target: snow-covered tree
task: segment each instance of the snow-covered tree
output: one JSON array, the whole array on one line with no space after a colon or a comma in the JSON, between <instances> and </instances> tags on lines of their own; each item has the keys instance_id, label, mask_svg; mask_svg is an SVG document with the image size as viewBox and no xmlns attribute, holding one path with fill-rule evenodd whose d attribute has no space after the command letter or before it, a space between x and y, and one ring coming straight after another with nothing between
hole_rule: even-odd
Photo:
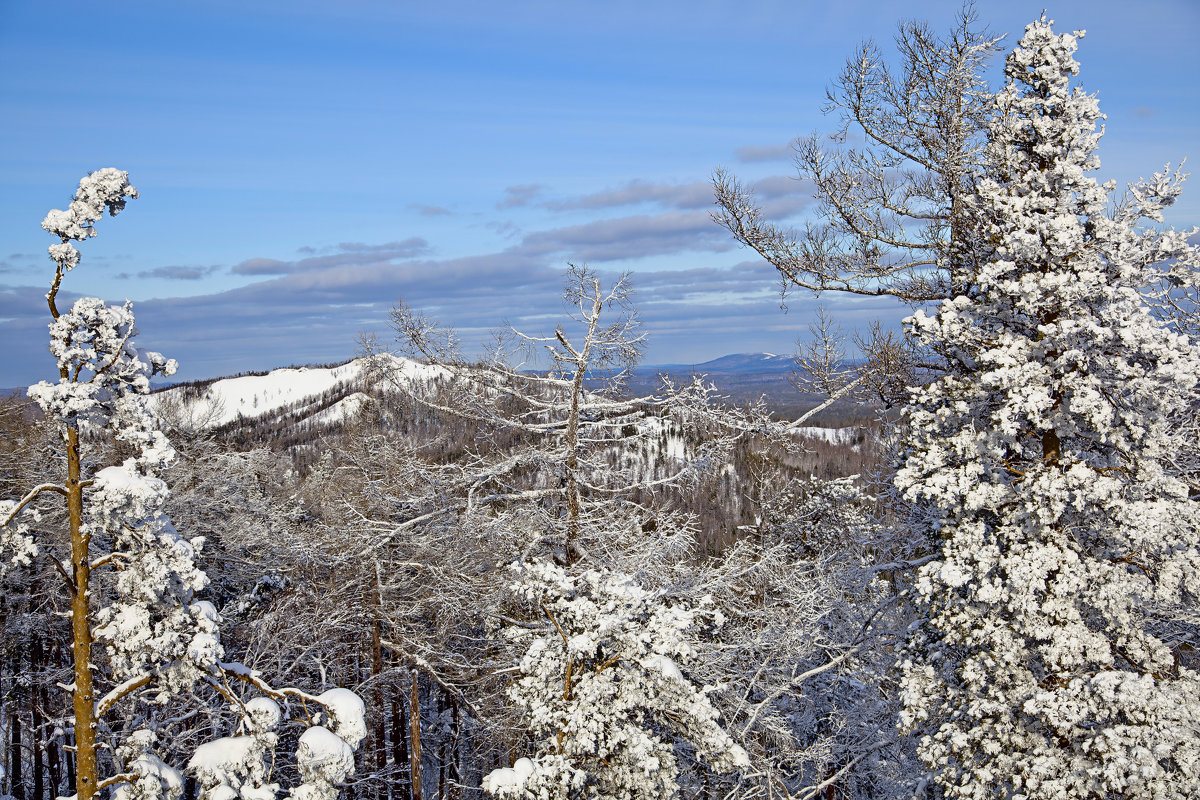
<instances>
[{"instance_id":1,"label":"snow-covered tree","mask_svg":"<svg viewBox=\"0 0 1200 800\"><path fill-rule=\"evenodd\" d=\"M606 656L584 670L585 656L567 650L541 606L524 604L496 615L511 599L507 564L520 563L531 581L550 570L575 587L572 602L602 604L624 591L641 593L636 604L605 612L623 616L630 637L671 604L699 610L704 593L687 574L702 570L696 514L705 504L692 495L706 481L731 480L735 446L795 455L802 445L761 408L727 409L702 385L664 386L654 395L626 400L613 392L614 381L637 356L641 334L624 277L607 287L591 270L572 267L564 294L570 318L545 337L512 332L482 363L469 363L452 347L455 337L407 307L398 306L393 322L407 347L443 367L450 377L437 386L405 388L415 408L474 426L467 453L448 469L389 467L391 473L423 474L410 493L395 496L409 507L399 525L379 525L405 550L404 565L437 561L438 591L402 587L405 570L382 569L382 605L390 611L389 631L410 655L479 637L491 646L448 656L436 649L422 660L446 677L463 674L463 663L476 671L469 693L496 743L497 759L506 765L534 739L532 756L498 772L489 786L561 786L561 792L672 793L677 781L688 785L708 768L663 761L635 785L628 773L627 752L614 739L598 760L587 755L588 737L550 747L558 729L538 715L538 687L593 686L593 679L622 686L623 708L609 707L592 691L569 692L569 715L595 718L609 736L660 737L649 753L653 760L690 740L686 733L662 729L663 717L680 720L698 707L681 683L661 686L657 701L647 701L636 688L646 681L637 648L609 642ZM529 656L530 641L498 638L499 622L539 633L541 660ZM561 626L602 639L617 622L568 618ZM506 694L494 675L507 675L517 665L542 672L525 674L520 695ZM452 636L437 641L413 629L431 619ZM486 623L472 638L463 631L471 623ZM621 661L595 670L621 650ZM426 615L412 611L437 606L439 613ZM575 775L586 783L573 787L567 778ZM428 550L421 542L442 543Z\"/></svg>"},{"instance_id":2,"label":"snow-covered tree","mask_svg":"<svg viewBox=\"0 0 1200 800\"><path fill-rule=\"evenodd\" d=\"M460 483L466 512L499 515L512 509L512 529L521 529L529 552L552 552L558 562L610 567L630 543L654 546L672 542L667 531L683 531L689 522L664 508L663 495L693 485L698 476L719 469L734 443L758 431L781 431L763 407L729 409L700 381L678 387L665 381L659 393L632 399L619 391L629 368L636 364L645 335L632 303L632 287L626 275L606 287L592 270L572 265L567 272L564 294L569 319L544 336L509 330L497 335L497 344L480 363L468 363L455 346L458 337L401 303L392 316L402 346L442 367L450 377L435 387L396 385L420 406L479 426L473 448L478 454ZM654 537L645 537L643 527L657 531Z\"/></svg>"},{"instance_id":3,"label":"snow-covered tree","mask_svg":"<svg viewBox=\"0 0 1200 800\"><path fill-rule=\"evenodd\" d=\"M725 620L706 597L694 606L664 598L661 592L647 591L630 575L592 569L573 577L556 565L544 563L517 566L520 575L513 588L526 602L540 609L544 617L540 631L514 626L509 633L528 643L520 667L521 676L508 691L513 700L525 710L537 752L533 759L519 758L512 767L495 770L483 780L483 789L498 798L594 798L604 800L671 797L678 791L676 744L684 744L715 771L725 773L749 767L748 755L725 731L707 694L715 687L700 687L683 672L698 655L693 639L701 628L720 627Z\"/></svg>"},{"instance_id":4,"label":"snow-covered tree","mask_svg":"<svg viewBox=\"0 0 1200 800\"><path fill-rule=\"evenodd\" d=\"M895 482L910 500L931 503L936 512L930 535L941 544L940 556L922 569L917 586L929 617L910 645L901 685L907 724L921 730L920 755L947 796L961 798L1193 798L1200 783L1200 681L1194 608L1200 600L1200 509L1172 468L1172 416L1193 406L1200 360L1194 345L1156 320L1140 292L1169 271L1177 281L1189 281L1200 261L1184 234L1155 227L1179 192L1179 175L1162 174L1131 187L1125 199L1109 204L1113 185L1100 185L1088 173L1096 169L1101 115L1095 98L1070 85L1079 35L1055 34L1045 17L1031 24L1008 59L989 134L986 177L969 203L978 235L977 269L965 277L962 293L909 320L915 335L947 355L947 375L916 392L908 416L908 450Z\"/></svg>"},{"instance_id":5,"label":"snow-covered tree","mask_svg":"<svg viewBox=\"0 0 1200 800\"><path fill-rule=\"evenodd\" d=\"M640 485L644 489L656 481L639 479L618 470L616 481L605 451L630 437L624 431L645 437L646 398L622 399L612 390L620 386L628 368L637 362L645 335L631 303L632 288L626 275L607 288L591 270L571 265L563 294L570 320L543 337L509 329L496 335L496 344L480 363L468 363L457 348L457 336L401 302L393 312L393 326L403 347L448 371L452 378L439 386L442 397L433 397L421 388L399 387L425 407L480 424L482 434L492 437L519 437L528 443L522 452L481 465L472 477L467 498L468 511L487 506L519 504L548 518L546 541L557 548L559 560L574 562L583 556L588 546L588 517L606 516L617 494L627 497Z\"/></svg>"},{"instance_id":6,"label":"snow-covered tree","mask_svg":"<svg viewBox=\"0 0 1200 800\"><path fill-rule=\"evenodd\" d=\"M197 711L209 713L214 727L230 716L253 728L254 746L238 750L260 768L244 760L223 766L245 777L254 772L253 792L217 792L217 779L204 793L205 800L259 800L275 794L262 758L275 741L254 714L269 704L278 723L278 703L299 703L312 724L328 723L347 749L358 744L361 709L341 695L315 697L297 689L275 690L245 666L227 662L219 636L220 617L213 605L199 597L209 580L196 561L204 540L180 535L162 509L169 492L160 475L175 454L144 402L153 373L174 373L175 362L134 346L135 324L130 302L113 307L96 298L81 298L63 312L56 302L64 275L79 264L80 254L72 243L95 236L94 224L107 212L115 216L137 193L124 171L106 167L83 178L69 208L48 213L42 227L61 240L48 249L57 269L47 298L51 314L50 345L60 380L35 384L28 393L58 431L66 463L65 481L41 483L18 500L0 502L0 564L22 566L41 553L59 571L70 602L76 790L79 800L111 787L118 800L176 798L183 789L182 774L162 757ZM347 776L354 763L309 769L320 757L301 760L301 786L314 786L311 797L330 798L330 786ZM50 494L62 497L67 508L66 559L57 556L55 532L42 524L40 501ZM197 701L199 693L224 698L231 708L227 713ZM109 443L125 457L118 464L103 466ZM202 776L207 782L218 768L206 760Z\"/></svg>"},{"instance_id":7,"label":"snow-covered tree","mask_svg":"<svg viewBox=\"0 0 1200 800\"><path fill-rule=\"evenodd\" d=\"M801 800L832 796L857 800L905 797L918 764L895 728L897 705L890 668L894 651L913 615L904 582L893 579L920 563L911 539L887 525L856 476L833 481L795 480L776 488L760 506L761 519L698 576L728 619L720 640L706 649L696 672L706 682L724 685L714 700L730 720L728 731L749 753L752 766L737 794L743 798L785 796Z\"/></svg>"}]
</instances>

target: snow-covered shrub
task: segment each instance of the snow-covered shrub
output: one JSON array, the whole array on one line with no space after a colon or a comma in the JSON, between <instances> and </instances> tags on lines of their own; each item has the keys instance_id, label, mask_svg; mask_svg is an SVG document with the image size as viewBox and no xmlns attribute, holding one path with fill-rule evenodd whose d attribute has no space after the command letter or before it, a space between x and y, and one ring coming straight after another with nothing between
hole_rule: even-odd
<instances>
[{"instance_id":1,"label":"snow-covered shrub","mask_svg":"<svg viewBox=\"0 0 1200 800\"><path fill-rule=\"evenodd\" d=\"M309 728L301 735L297 752L297 762L303 783L292 791L294 800L335 800L339 793L338 785L354 771L354 752L344 739L323 726L318 725Z\"/></svg>"},{"instance_id":2,"label":"snow-covered shrub","mask_svg":"<svg viewBox=\"0 0 1200 800\"><path fill-rule=\"evenodd\" d=\"M519 577L512 587L519 597L541 611L547 624L534 636L522 628L511 629L512 636L529 639L521 665L521 677L510 687L510 698L526 711L529 728L537 743L536 757L519 759L512 767L494 771L484 779L484 789L498 798L636 798L669 797L677 791L677 748L688 747L716 772L732 772L749 766L746 752L727 734L708 695L713 687L700 687L683 672L697 655L693 638L701 629L716 629L724 619L708 600L691 606L644 589L627 574L590 570L574 577L551 563L518 566Z\"/></svg>"},{"instance_id":3,"label":"snow-covered shrub","mask_svg":"<svg viewBox=\"0 0 1200 800\"><path fill-rule=\"evenodd\" d=\"M272 730L266 729L243 735L219 738L202 744L196 748L187 766L188 771L194 774L199 785L200 799L206 800L274 800L280 788L278 784L270 782L269 758L273 753L277 738Z\"/></svg>"},{"instance_id":4,"label":"snow-covered shrub","mask_svg":"<svg viewBox=\"0 0 1200 800\"><path fill-rule=\"evenodd\" d=\"M22 503L6 500L0 502L0 581L4 578L7 571L12 568L29 566L39 551L34 537L30 535L29 520L18 516L23 507ZM31 512L28 516L32 518L36 512Z\"/></svg>"}]
</instances>

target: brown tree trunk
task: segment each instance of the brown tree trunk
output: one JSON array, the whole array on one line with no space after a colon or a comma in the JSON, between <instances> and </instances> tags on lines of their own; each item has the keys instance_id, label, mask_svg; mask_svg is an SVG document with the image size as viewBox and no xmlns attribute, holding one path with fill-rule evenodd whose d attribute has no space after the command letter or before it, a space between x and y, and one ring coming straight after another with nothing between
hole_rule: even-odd
<instances>
[{"instance_id":1,"label":"brown tree trunk","mask_svg":"<svg viewBox=\"0 0 1200 800\"><path fill-rule=\"evenodd\" d=\"M418 674L415 668L411 670L411 685L409 714L410 728L410 768L411 796L412 800L422 800L423 794L422 779L419 696L418 691Z\"/></svg>"},{"instance_id":2,"label":"brown tree trunk","mask_svg":"<svg viewBox=\"0 0 1200 800\"><path fill-rule=\"evenodd\" d=\"M1044 432L1042 436L1043 454L1043 461L1050 464L1057 463L1061 456L1061 444L1059 438L1054 430L1049 430Z\"/></svg>"},{"instance_id":3,"label":"brown tree trunk","mask_svg":"<svg viewBox=\"0 0 1200 800\"><path fill-rule=\"evenodd\" d=\"M73 702L75 721L76 759L76 778L75 787L78 800L92 800L98 784L98 767L96 751L96 733L91 655L92 641L89 606L90 559L88 538L82 529L83 507L83 489L81 483L80 445L78 431L68 428L67 456L68 460L68 505L72 553L73 590L71 619L74 672Z\"/></svg>"}]
</instances>

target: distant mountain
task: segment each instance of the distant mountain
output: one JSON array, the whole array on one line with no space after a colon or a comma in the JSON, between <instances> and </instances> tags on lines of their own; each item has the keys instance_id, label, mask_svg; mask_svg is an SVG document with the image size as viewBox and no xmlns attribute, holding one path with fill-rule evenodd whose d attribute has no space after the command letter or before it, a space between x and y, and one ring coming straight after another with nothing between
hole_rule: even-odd
<instances>
[{"instance_id":1,"label":"distant mountain","mask_svg":"<svg viewBox=\"0 0 1200 800\"><path fill-rule=\"evenodd\" d=\"M699 374L732 373L736 374L755 373L790 373L794 367L793 357L766 353L740 353L726 355L698 364L678 364L642 366L636 370L640 373Z\"/></svg>"},{"instance_id":2,"label":"distant mountain","mask_svg":"<svg viewBox=\"0 0 1200 800\"><path fill-rule=\"evenodd\" d=\"M819 403L823 399L816 395L800 392L793 383L795 363L792 357L770 353L740 353L725 355L702 363L688 364L647 365L636 368L628 382L628 392L636 395L652 393L659 387L662 375L677 383L691 381L693 377L701 375L721 393L734 402L754 401L763 398L779 418L793 418ZM834 411L840 412L847 409L840 407Z\"/></svg>"}]
</instances>

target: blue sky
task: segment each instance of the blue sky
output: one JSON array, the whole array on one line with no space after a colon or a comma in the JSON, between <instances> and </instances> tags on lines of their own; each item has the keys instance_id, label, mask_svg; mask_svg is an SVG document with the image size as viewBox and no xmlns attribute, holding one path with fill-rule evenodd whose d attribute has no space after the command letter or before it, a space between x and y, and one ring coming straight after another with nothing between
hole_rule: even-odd
<instances>
[{"instance_id":1,"label":"blue sky","mask_svg":"<svg viewBox=\"0 0 1200 800\"><path fill-rule=\"evenodd\" d=\"M780 221L800 222L809 206L808 191L794 176L787 145L793 137L836 127L820 110L825 88L864 37L888 46L900 17L922 17L941 30L951 25L959 3L811 2L472 3L330 2L0 2L0 343L0 387L50 377L44 295L51 271L40 221L48 208L65 206L82 174L105 165L126 169L142 194L118 219L103 219L66 291L134 301L143 345L179 359L184 379L350 357L359 331L386 332L386 312L400 297L474 338L504 320L531 331L545 330L562 311L557 295L566 261L586 262L604 274L631 271L649 336L648 363L688 363L741 351L788 352L805 332L814 301L796 293L782 312L775 273L708 220L710 173L720 165L756 185ZM1097 92L1108 118L1101 175L1126 183L1199 151L1200 5L1192 0L1100 1L1058 3L1047 11L1058 29L1087 28L1080 52L1082 87ZM981 19L1013 44L1046 0L978 3ZM877 317L893 323L906 313L887 302L825 299L850 329ZM1167 219L1178 228L1200 221L1196 186Z\"/></svg>"}]
</instances>

